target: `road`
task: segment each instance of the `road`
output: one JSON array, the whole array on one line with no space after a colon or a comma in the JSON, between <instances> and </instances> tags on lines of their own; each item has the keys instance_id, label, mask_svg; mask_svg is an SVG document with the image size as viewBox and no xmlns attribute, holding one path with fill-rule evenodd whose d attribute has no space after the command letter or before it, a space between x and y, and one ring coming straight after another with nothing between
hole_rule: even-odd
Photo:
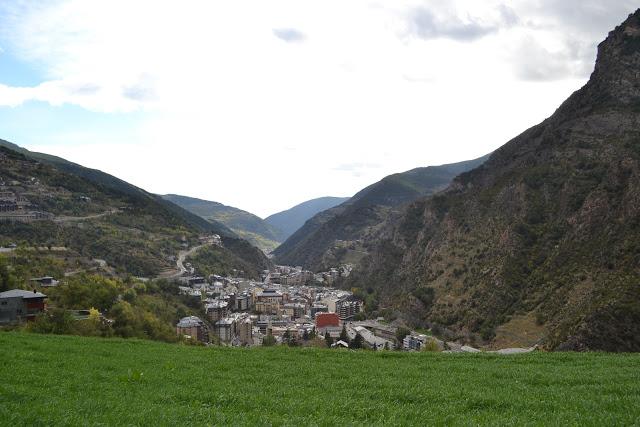
<instances>
[{"instance_id":1,"label":"road","mask_svg":"<svg viewBox=\"0 0 640 427\"><path fill-rule=\"evenodd\" d=\"M62 223L63 222L76 222L94 219L121 212L117 209L111 209L111 210L98 214L91 215L82 217L61 216L54 218L54 222Z\"/></svg>"},{"instance_id":2,"label":"road","mask_svg":"<svg viewBox=\"0 0 640 427\"><path fill-rule=\"evenodd\" d=\"M174 279L179 277L188 271L184 265L186 258L192 255L199 250L204 247L211 245L211 243L205 243L207 244L202 244L194 247L188 250L184 250L179 252L178 257L176 263L176 267L177 269L175 273L167 275L161 275L160 278L170 279Z\"/></svg>"}]
</instances>

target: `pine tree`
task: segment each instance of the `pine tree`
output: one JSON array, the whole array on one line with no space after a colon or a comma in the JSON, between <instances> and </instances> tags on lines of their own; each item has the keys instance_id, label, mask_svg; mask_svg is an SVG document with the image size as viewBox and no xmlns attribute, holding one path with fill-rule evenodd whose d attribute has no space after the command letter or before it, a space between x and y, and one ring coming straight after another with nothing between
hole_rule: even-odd
<instances>
[{"instance_id":1,"label":"pine tree","mask_svg":"<svg viewBox=\"0 0 640 427\"><path fill-rule=\"evenodd\" d=\"M355 337L349 344L349 348L354 349L361 349L363 345L363 339L362 337L358 332Z\"/></svg>"},{"instance_id":2,"label":"pine tree","mask_svg":"<svg viewBox=\"0 0 640 427\"><path fill-rule=\"evenodd\" d=\"M331 336L330 337L328 330L325 334L324 338L326 343L329 348L333 345L333 340Z\"/></svg>"},{"instance_id":3,"label":"pine tree","mask_svg":"<svg viewBox=\"0 0 640 427\"><path fill-rule=\"evenodd\" d=\"M341 331L339 339L343 341L348 344L349 344L350 340L346 329L346 325L343 325L342 331Z\"/></svg>"}]
</instances>

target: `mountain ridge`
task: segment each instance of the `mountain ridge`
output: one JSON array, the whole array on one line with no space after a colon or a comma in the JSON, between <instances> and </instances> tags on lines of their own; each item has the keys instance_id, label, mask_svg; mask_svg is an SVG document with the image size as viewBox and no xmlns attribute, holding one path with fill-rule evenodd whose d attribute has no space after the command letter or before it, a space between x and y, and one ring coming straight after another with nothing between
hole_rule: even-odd
<instances>
[{"instance_id":1,"label":"mountain ridge","mask_svg":"<svg viewBox=\"0 0 640 427\"><path fill-rule=\"evenodd\" d=\"M376 234L376 228L401 205L426 195L432 194L445 188L458 173L480 165L488 156L484 156L477 159L455 163L411 169L405 172L390 175L377 182L366 187L344 203L319 213L310 219L273 252L278 263L293 265L299 265L316 270L322 270L346 262L356 263L368 249L362 242L367 240L367 234Z\"/></svg>"},{"instance_id":2,"label":"mountain ridge","mask_svg":"<svg viewBox=\"0 0 640 427\"><path fill-rule=\"evenodd\" d=\"M26 222L4 220L0 225L0 239L4 242L20 242L37 247L65 247L84 257L104 259L119 272L149 277L159 274L163 269L175 268L175 262L169 259L175 256L183 244L196 244L201 234L220 234L230 248L227 259L234 261L251 260L242 266L255 265L252 272L258 277L260 270L271 264L260 251L239 238L226 227L208 222L161 198L103 172L81 166L57 157L35 153L0 139L0 175L3 191L30 208L43 212L41 220Z\"/></svg>"},{"instance_id":3,"label":"mountain ridge","mask_svg":"<svg viewBox=\"0 0 640 427\"><path fill-rule=\"evenodd\" d=\"M261 218L247 211L217 202L198 198L174 194L168 194L160 196L165 200L167 200L208 221L221 224L228 228L237 235L247 240L267 253L272 251L281 241L281 231L268 224Z\"/></svg>"},{"instance_id":4,"label":"mountain ridge","mask_svg":"<svg viewBox=\"0 0 640 427\"><path fill-rule=\"evenodd\" d=\"M271 215L265 218L265 221L283 232L280 237L282 242L291 236L296 231L303 226L306 221L318 213L347 201L350 197L338 197L327 196L308 200L283 211Z\"/></svg>"},{"instance_id":5,"label":"mountain ridge","mask_svg":"<svg viewBox=\"0 0 640 427\"><path fill-rule=\"evenodd\" d=\"M542 345L549 349L570 350L640 351L640 291L636 283L640 277L640 120L640 9L609 34L598 47L598 58L589 82L564 101L552 116L503 145L482 166L458 176L443 193L410 204L399 218L386 224L371 250L347 285L367 289L374 311L394 312L412 323L443 329L454 335L490 345Z\"/></svg>"}]
</instances>

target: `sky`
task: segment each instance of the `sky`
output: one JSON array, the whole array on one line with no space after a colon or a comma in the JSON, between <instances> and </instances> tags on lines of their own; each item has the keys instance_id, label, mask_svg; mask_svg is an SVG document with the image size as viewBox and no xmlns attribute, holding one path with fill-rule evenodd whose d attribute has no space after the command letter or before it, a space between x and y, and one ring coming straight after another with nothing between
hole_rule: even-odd
<instances>
[{"instance_id":1,"label":"sky","mask_svg":"<svg viewBox=\"0 0 640 427\"><path fill-rule=\"evenodd\" d=\"M64 157L85 166L100 169L156 194L175 193L221 202L264 217L318 196L348 196L391 173L481 157L552 114L562 101L586 82L594 66L598 43L639 5L628 0L454 0L322 1L96 0L0 0L0 137L27 148Z\"/></svg>"}]
</instances>

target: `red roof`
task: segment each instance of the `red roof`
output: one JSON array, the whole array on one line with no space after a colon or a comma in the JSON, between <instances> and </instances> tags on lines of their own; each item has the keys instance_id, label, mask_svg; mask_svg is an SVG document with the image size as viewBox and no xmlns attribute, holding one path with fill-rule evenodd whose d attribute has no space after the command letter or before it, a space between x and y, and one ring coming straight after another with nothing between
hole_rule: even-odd
<instances>
[{"instance_id":1,"label":"red roof","mask_svg":"<svg viewBox=\"0 0 640 427\"><path fill-rule=\"evenodd\" d=\"M340 320L337 313L317 313L316 315L315 322L316 328L332 327L330 326L336 327L340 325Z\"/></svg>"}]
</instances>

